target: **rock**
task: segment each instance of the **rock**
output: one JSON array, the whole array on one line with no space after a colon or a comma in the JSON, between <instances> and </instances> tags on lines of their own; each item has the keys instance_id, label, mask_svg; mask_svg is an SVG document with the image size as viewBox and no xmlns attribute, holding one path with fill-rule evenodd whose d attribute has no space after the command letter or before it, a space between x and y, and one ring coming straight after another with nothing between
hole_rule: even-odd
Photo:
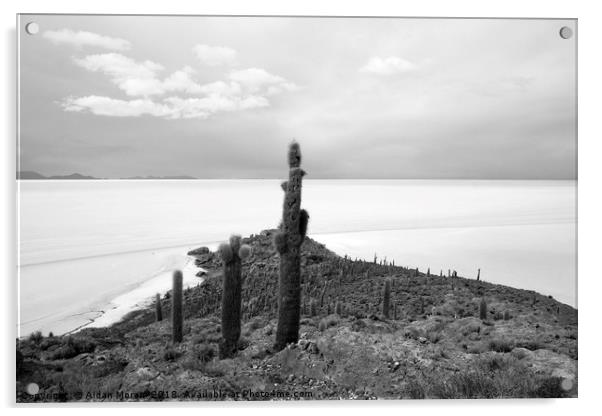
<instances>
[{"instance_id":1,"label":"rock","mask_svg":"<svg viewBox=\"0 0 602 416\"><path fill-rule=\"evenodd\" d=\"M149 380L155 378L158 374L158 372L148 367L143 367L138 369L135 373L137 376L143 379Z\"/></svg>"},{"instance_id":2,"label":"rock","mask_svg":"<svg viewBox=\"0 0 602 416\"><path fill-rule=\"evenodd\" d=\"M208 247L199 247L201 248L194 249L188 252L187 255L192 256L197 256L211 253Z\"/></svg>"},{"instance_id":3,"label":"rock","mask_svg":"<svg viewBox=\"0 0 602 416\"><path fill-rule=\"evenodd\" d=\"M427 342L428 340L424 337L420 336L422 337L418 337L418 341L422 344L428 343Z\"/></svg>"},{"instance_id":4,"label":"rock","mask_svg":"<svg viewBox=\"0 0 602 416\"><path fill-rule=\"evenodd\" d=\"M525 348L519 347L515 348L511 351L511 355L520 360L531 355L531 351Z\"/></svg>"},{"instance_id":5,"label":"rock","mask_svg":"<svg viewBox=\"0 0 602 416\"><path fill-rule=\"evenodd\" d=\"M200 266L210 262L213 261L214 257L213 253L209 253L211 254L205 254L197 256L194 257L196 257L195 261L195 265L198 267L200 267Z\"/></svg>"}]
</instances>

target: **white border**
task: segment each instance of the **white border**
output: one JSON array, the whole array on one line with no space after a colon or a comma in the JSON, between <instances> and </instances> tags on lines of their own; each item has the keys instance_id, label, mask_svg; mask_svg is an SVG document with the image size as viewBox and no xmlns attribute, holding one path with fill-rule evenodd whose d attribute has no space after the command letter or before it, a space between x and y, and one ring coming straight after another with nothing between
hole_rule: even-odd
<instances>
[{"instance_id":1,"label":"white border","mask_svg":"<svg viewBox=\"0 0 602 416\"><path fill-rule=\"evenodd\" d=\"M579 18L579 210L579 308L580 314L579 351L582 364L579 368L579 399L558 400L446 401L425 401L373 403L360 402L326 403L322 402L302 403L293 406L277 403L264 405L234 404L234 409L225 410L229 403L221 403L211 406L204 404L201 409L180 405L177 411L254 413L301 414L318 411L341 411L364 415L368 406L381 407L380 412L414 412L464 416L473 413L505 416L509 413L540 412L547 415L593 413L592 409L601 407L596 402L600 380L602 312L599 307L602 294L600 268L601 197L602 191L600 165L602 136L600 126L601 66L602 17L595 1L557 0L539 1L517 0L494 1L460 0L426 0L409 2L370 0L348 0L344 1L306 0L291 2L272 0L244 0L190 1L178 0L144 1L104 0L99 1L65 0L4 0L0 5L4 41L3 70L2 125L6 128L3 136L2 227L3 232L1 257L4 268L2 293L4 298L2 357L4 362L0 388L5 406L14 406L14 340L16 333L16 286L14 277L16 268L16 211L15 207L16 135L16 50L15 13L107 13L146 14L257 14L280 15L341 15L354 16L373 15L453 17L521 17ZM145 413L163 413L165 404L153 404L144 408ZM106 414L105 407L86 407L86 412ZM44 412L62 414L66 409L44 406ZM110 410L125 413L130 405Z\"/></svg>"}]
</instances>

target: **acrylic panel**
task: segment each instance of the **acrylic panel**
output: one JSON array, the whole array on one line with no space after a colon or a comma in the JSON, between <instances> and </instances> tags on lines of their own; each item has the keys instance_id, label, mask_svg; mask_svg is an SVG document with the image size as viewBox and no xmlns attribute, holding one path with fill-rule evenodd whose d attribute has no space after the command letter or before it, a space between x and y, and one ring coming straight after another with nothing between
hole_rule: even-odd
<instances>
[{"instance_id":1,"label":"acrylic panel","mask_svg":"<svg viewBox=\"0 0 602 416\"><path fill-rule=\"evenodd\" d=\"M393 399L530 398L577 396L577 21L573 19L494 19L376 17L49 15L18 15L18 243L17 402Z\"/></svg>"}]
</instances>

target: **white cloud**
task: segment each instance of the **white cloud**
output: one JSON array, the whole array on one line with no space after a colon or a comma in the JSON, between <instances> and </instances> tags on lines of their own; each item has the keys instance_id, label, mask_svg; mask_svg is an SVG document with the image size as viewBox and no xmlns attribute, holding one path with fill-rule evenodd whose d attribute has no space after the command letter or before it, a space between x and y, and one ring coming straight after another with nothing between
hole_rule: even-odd
<instances>
[{"instance_id":1,"label":"white cloud","mask_svg":"<svg viewBox=\"0 0 602 416\"><path fill-rule=\"evenodd\" d=\"M156 103L148 99L122 100L108 97L91 95L83 97L70 97L64 100L62 104L65 111L74 112L81 112L88 111L96 115L123 117L135 117L147 114L159 117L170 117L173 110L164 104Z\"/></svg>"},{"instance_id":2,"label":"white cloud","mask_svg":"<svg viewBox=\"0 0 602 416\"><path fill-rule=\"evenodd\" d=\"M268 100L264 97L251 96L241 97L229 97L216 94L201 98L189 98L183 99L179 97L170 97L165 100L174 110L174 118L206 118L218 112L230 112L270 106Z\"/></svg>"},{"instance_id":3,"label":"white cloud","mask_svg":"<svg viewBox=\"0 0 602 416\"><path fill-rule=\"evenodd\" d=\"M78 47L88 46L99 47L111 50L123 51L130 49L131 45L129 41L122 39L105 36L90 32L84 31L78 31L76 32L69 29L63 29L54 31L50 30L44 32L42 36L47 39L56 44L67 44Z\"/></svg>"},{"instance_id":4,"label":"white cloud","mask_svg":"<svg viewBox=\"0 0 602 416\"><path fill-rule=\"evenodd\" d=\"M78 97L67 97L61 104L66 112L89 112L97 115L127 117L134 117L145 115L172 119L187 118L206 118L221 112L240 111L270 106L269 96L296 89L296 85L281 77L270 73L263 69L255 68L233 71L228 74L226 79L203 84L196 80L197 75L195 70L188 66L174 72L164 78L158 77L164 69L162 65L149 61L139 62L117 53L105 53L73 59L77 65L89 71L103 73L128 96L142 98L126 100L97 95ZM157 98L161 96L168 98Z\"/></svg>"},{"instance_id":5,"label":"white cloud","mask_svg":"<svg viewBox=\"0 0 602 416\"><path fill-rule=\"evenodd\" d=\"M221 81L217 81L200 86L200 92L207 95L216 94L230 96L240 96L244 93L242 87L239 83L230 81L229 82Z\"/></svg>"},{"instance_id":6,"label":"white cloud","mask_svg":"<svg viewBox=\"0 0 602 416\"><path fill-rule=\"evenodd\" d=\"M163 70L162 66L151 61L137 62L129 58L117 53L109 53L105 54L90 55L80 59L76 57L74 60L77 65L94 72L100 71L108 75L115 84L129 96L143 96L156 95L164 93L164 89L162 83L157 77L157 73Z\"/></svg>"},{"instance_id":7,"label":"white cloud","mask_svg":"<svg viewBox=\"0 0 602 416\"><path fill-rule=\"evenodd\" d=\"M187 66L182 69L177 71L176 71L164 80L162 84L164 91L169 92L185 92L191 94L198 94L203 92L200 85L192 79L195 71L191 67Z\"/></svg>"},{"instance_id":8,"label":"white cloud","mask_svg":"<svg viewBox=\"0 0 602 416\"><path fill-rule=\"evenodd\" d=\"M236 63L237 54L236 50L226 47L199 44L193 47L193 52L202 64L210 66L233 65Z\"/></svg>"},{"instance_id":9,"label":"white cloud","mask_svg":"<svg viewBox=\"0 0 602 416\"><path fill-rule=\"evenodd\" d=\"M265 90L266 94L271 95L286 91L291 91L297 88L295 84L291 83L279 76L271 74L264 69L256 68L248 68L248 69L232 71L229 75L229 78L233 81L237 82L247 90L253 93L261 90Z\"/></svg>"},{"instance_id":10,"label":"white cloud","mask_svg":"<svg viewBox=\"0 0 602 416\"><path fill-rule=\"evenodd\" d=\"M360 68L360 72L365 72L380 75L390 75L412 71L418 67L415 64L405 59L393 56L390 56L385 58L377 57L372 57L367 64Z\"/></svg>"},{"instance_id":11,"label":"white cloud","mask_svg":"<svg viewBox=\"0 0 602 416\"><path fill-rule=\"evenodd\" d=\"M182 119L199 118L203 119L220 112L228 112L260 108L269 106L269 102L265 97L259 96L229 97L214 94L202 98L188 97L190 98L170 97L166 98L161 102L156 102L149 99L122 100L101 96L71 97L64 100L61 104L65 111L72 112L89 112L96 115L120 117L135 117L146 115L170 119Z\"/></svg>"}]
</instances>

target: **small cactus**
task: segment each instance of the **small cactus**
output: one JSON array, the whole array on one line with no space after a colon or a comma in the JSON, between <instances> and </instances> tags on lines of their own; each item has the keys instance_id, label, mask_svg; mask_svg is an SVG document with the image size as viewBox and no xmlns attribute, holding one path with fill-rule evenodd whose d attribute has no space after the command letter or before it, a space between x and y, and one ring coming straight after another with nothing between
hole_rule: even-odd
<instances>
[{"instance_id":1,"label":"small cactus","mask_svg":"<svg viewBox=\"0 0 602 416\"><path fill-rule=\"evenodd\" d=\"M316 300L312 298L310 301L310 307L309 305L310 312L310 316L313 317L317 315L317 304Z\"/></svg>"},{"instance_id":2,"label":"small cactus","mask_svg":"<svg viewBox=\"0 0 602 416\"><path fill-rule=\"evenodd\" d=\"M160 295L158 292L156 295L155 305L155 309L156 321L158 322L162 321L163 317L162 312Z\"/></svg>"},{"instance_id":3,"label":"small cactus","mask_svg":"<svg viewBox=\"0 0 602 416\"><path fill-rule=\"evenodd\" d=\"M389 318L390 300L391 283L390 279L386 279L384 283L383 294L383 308L382 312L384 317L387 319Z\"/></svg>"},{"instance_id":4,"label":"small cactus","mask_svg":"<svg viewBox=\"0 0 602 416\"><path fill-rule=\"evenodd\" d=\"M173 343L177 343L182 342L183 336L183 325L182 302L182 294L183 276L181 270L176 270L173 274L172 301L172 309L171 313L172 321L172 339Z\"/></svg>"},{"instance_id":5,"label":"small cactus","mask_svg":"<svg viewBox=\"0 0 602 416\"><path fill-rule=\"evenodd\" d=\"M485 298L482 298L480 302L479 311L479 316L481 320L486 320L487 318L487 304L485 300Z\"/></svg>"},{"instance_id":6,"label":"small cactus","mask_svg":"<svg viewBox=\"0 0 602 416\"><path fill-rule=\"evenodd\" d=\"M221 304L221 316L222 338L219 344L219 355L220 359L230 358L236 353L238 342L240 337L241 329L242 277L241 278L242 260L250 255L250 247L247 245L241 245L241 237L237 235L230 236L229 243L222 243L219 247L219 252L222 259L223 267L223 284Z\"/></svg>"}]
</instances>

